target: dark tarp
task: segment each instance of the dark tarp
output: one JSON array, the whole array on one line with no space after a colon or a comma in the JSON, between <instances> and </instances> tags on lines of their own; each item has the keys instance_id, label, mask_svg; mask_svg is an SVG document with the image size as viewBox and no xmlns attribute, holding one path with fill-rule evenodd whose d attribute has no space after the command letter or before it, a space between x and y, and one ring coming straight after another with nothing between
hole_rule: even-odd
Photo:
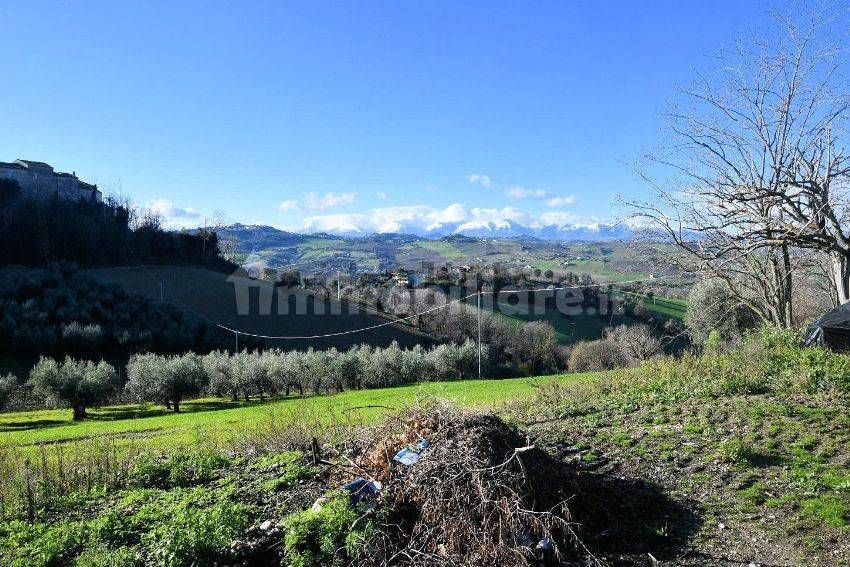
<instances>
[{"instance_id":1,"label":"dark tarp","mask_svg":"<svg viewBox=\"0 0 850 567\"><path fill-rule=\"evenodd\" d=\"M838 351L850 351L850 302L837 307L824 315L813 323L808 328L808 334L807 345L818 344L825 346Z\"/></svg>"}]
</instances>

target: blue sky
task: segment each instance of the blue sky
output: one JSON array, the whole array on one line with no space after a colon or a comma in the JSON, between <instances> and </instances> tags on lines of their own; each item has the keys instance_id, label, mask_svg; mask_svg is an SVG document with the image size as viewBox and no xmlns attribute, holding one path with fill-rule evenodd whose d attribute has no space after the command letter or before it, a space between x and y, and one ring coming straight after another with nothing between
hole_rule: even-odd
<instances>
[{"instance_id":1,"label":"blue sky","mask_svg":"<svg viewBox=\"0 0 850 567\"><path fill-rule=\"evenodd\" d=\"M612 217L612 197L646 190L629 165L662 140L663 111L698 69L713 69L710 55L731 42L736 32L765 21L774 3L764 2L484 2L294 2L290 3L142 2L4 3L0 8L0 57L2 61L0 162L21 158L45 161L163 212L170 226L195 225L218 209L231 220L321 231L350 225L365 231L389 230L397 220L425 225L442 220L512 219L524 224L585 222Z\"/></svg>"}]
</instances>

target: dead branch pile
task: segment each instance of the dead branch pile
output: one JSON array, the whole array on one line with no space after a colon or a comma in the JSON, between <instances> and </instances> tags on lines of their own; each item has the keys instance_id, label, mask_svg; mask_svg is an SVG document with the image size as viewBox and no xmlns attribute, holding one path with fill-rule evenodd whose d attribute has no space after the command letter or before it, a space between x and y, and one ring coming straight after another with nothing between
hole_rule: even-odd
<instances>
[{"instance_id":1,"label":"dead branch pile","mask_svg":"<svg viewBox=\"0 0 850 567\"><path fill-rule=\"evenodd\" d=\"M448 406L432 406L413 410L386 426L367 444L359 449L351 462L367 475L384 483L379 508L371 513L373 530L356 562L360 565L505 565L595 563L595 559L581 546L567 506L569 500L577 491L574 473L565 465L551 458L495 416L464 414ZM418 463L408 467L391 460L398 448L412 445L422 437L431 442Z\"/></svg>"}]
</instances>

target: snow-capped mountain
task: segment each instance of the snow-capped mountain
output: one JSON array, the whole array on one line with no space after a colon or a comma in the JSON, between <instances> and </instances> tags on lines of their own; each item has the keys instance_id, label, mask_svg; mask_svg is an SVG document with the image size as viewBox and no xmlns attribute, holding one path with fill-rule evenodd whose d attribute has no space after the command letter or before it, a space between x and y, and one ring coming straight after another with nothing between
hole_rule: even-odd
<instances>
[{"instance_id":1,"label":"snow-capped mountain","mask_svg":"<svg viewBox=\"0 0 850 567\"><path fill-rule=\"evenodd\" d=\"M338 229L323 232L338 236L357 238L378 235L406 234L423 238L440 238L453 235L460 235L475 238L515 238L530 237L548 240L571 241L595 241L599 242L632 239L635 235L635 230L627 225L598 223L538 226L527 226L508 219L499 220L470 220L458 222L434 223L424 228L406 225L401 221L389 223L379 230L367 233L355 226L343 226ZM234 236L243 242L251 242L255 249L284 245L303 236L296 233L280 230L269 226L236 224L221 230L222 234Z\"/></svg>"}]
</instances>

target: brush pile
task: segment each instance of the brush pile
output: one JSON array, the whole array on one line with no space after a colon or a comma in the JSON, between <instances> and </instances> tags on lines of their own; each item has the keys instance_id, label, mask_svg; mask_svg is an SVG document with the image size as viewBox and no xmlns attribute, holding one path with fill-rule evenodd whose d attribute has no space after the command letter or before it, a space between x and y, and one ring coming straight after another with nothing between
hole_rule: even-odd
<instances>
[{"instance_id":1,"label":"brush pile","mask_svg":"<svg viewBox=\"0 0 850 567\"><path fill-rule=\"evenodd\" d=\"M595 563L578 538L567 504L577 491L575 475L571 469L535 447L515 430L495 416L464 414L449 406L438 405L413 410L379 429L376 435L349 453L348 462L382 487L378 507L366 512L371 527L356 560L357 565L539 565L573 563ZM407 466L392 459L399 449L414 447L422 439L429 441L415 464Z\"/></svg>"}]
</instances>

